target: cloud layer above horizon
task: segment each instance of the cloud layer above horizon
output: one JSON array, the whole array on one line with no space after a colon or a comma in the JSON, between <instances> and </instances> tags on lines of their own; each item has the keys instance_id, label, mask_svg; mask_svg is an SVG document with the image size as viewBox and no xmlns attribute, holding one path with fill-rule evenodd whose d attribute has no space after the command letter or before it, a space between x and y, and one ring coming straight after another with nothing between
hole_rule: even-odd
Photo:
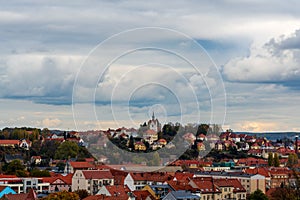
<instances>
[{"instance_id":1,"label":"cloud layer above horizon","mask_svg":"<svg viewBox=\"0 0 300 200\"><path fill-rule=\"evenodd\" d=\"M148 120L153 110L163 122L180 121L183 114L186 120L181 121L222 123L223 108L212 104L221 105L224 97L214 70L218 68L226 90L227 104L225 124L229 124L232 129L243 131L300 131L298 123L300 108L297 103L300 99L300 3L296 1L242 1L203 2L193 1L184 2L175 0L171 4L158 1L147 2L133 1L48 1L38 2L29 0L21 2L12 0L1 4L0 11L0 35L1 39L0 54L0 127L13 126L32 126L65 129L85 129L106 128L116 126L113 119L117 119L117 126L133 126ZM123 31L143 27L162 27L184 33L200 44L212 59L216 66L206 63L207 70L200 74L193 72L181 61L167 56L161 52L152 52L152 59L147 60L148 51L135 52L115 62L97 84L91 83L92 76L100 77L99 71L83 73L80 90L76 90L76 105L72 104L73 88L76 78L86 58L95 47L108 38ZM176 43L174 38L161 35L136 35L143 38L150 46L157 42L163 47L169 48ZM160 82L172 89L173 93L165 88L148 85L138 89L137 85L142 85L146 82ZM189 55L197 57L199 51L189 47L189 42L183 42L178 46L189 50ZM133 40L123 40L122 44L115 44L118 48L130 49L135 45ZM112 53L110 48L105 48L106 52L100 55L108 58ZM181 103L184 109L180 110L176 93L181 95ZM214 114L220 117L211 121L211 109L215 109ZM201 119L195 111L195 104L199 104ZM112 114L111 101L114 105L114 117ZM214 86L215 90L209 90L207 85ZM73 119L73 113L76 119L76 127ZM115 93L112 99L111 93L114 89ZM71 111L76 108L77 114ZM210 94L215 98L212 102ZM94 94L94 98L89 97Z\"/></svg>"}]
</instances>

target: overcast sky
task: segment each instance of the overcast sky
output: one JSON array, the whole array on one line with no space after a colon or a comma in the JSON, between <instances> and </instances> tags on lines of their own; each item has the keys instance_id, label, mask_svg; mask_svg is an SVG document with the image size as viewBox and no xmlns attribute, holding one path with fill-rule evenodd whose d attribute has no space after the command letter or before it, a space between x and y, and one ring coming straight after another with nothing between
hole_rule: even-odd
<instances>
[{"instance_id":1,"label":"overcast sky","mask_svg":"<svg viewBox=\"0 0 300 200\"><path fill-rule=\"evenodd\" d=\"M151 117L153 110L161 122L199 123L199 122L224 124L236 131L300 131L299 121L300 117L300 22L300 2L295 0L285 1L241 1L233 0L201 2L197 1L92 1L17 1L1 1L0 10L0 127L30 126L43 128L77 130L116 128L121 126L136 127Z\"/></svg>"}]
</instances>

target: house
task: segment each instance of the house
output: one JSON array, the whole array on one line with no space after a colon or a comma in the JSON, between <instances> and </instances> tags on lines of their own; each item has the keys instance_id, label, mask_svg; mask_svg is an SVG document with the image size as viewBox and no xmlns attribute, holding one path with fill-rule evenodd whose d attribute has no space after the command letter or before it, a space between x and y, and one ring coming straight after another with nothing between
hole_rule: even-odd
<instances>
[{"instance_id":1,"label":"house","mask_svg":"<svg viewBox=\"0 0 300 200\"><path fill-rule=\"evenodd\" d=\"M50 185L50 192L66 191L70 191L71 189L72 182L72 178L73 174L68 174L64 176L64 175L59 174L52 177L47 177L43 178L43 182L51 184Z\"/></svg>"},{"instance_id":2,"label":"house","mask_svg":"<svg viewBox=\"0 0 300 200\"><path fill-rule=\"evenodd\" d=\"M147 190L137 190L132 192L133 195L133 199L138 200L157 200L157 198L156 198Z\"/></svg>"},{"instance_id":3,"label":"house","mask_svg":"<svg viewBox=\"0 0 300 200\"><path fill-rule=\"evenodd\" d=\"M215 143L215 149L221 151L225 149L225 147L221 141L217 141L219 142Z\"/></svg>"},{"instance_id":4,"label":"house","mask_svg":"<svg viewBox=\"0 0 300 200\"><path fill-rule=\"evenodd\" d=\"M281 186L282 184L286 184L289 183L289 175L293 173L288 169L286 168L279 168L273 167L268 171L270 172L271 180L271 188L277 188Z\"/></svg>"},{"instance_id":5,"label":"house","mask_svg":"<svg viewBox=\"0 0 300 200\"><path fill-rule=\"evenodd\" d=\"M20 147L25 149L28 150L29 150L29 149L31 146L32 142L28 140L24 139L23 139L21 140L20 141L19 147L20 145Z\"/></svg>"},{"instance_id":6,"label":"house","mask_svg":"<svg viewBox=\"0 0 300 200\"><path fill-rule=\"evenodd\" d=\"M25 200L37 200L38 198L36 192L35 193L34 189L30 189L28 193L14 194L6 194L2 197L6 200L22 200L20 199Z\"/></svg>"},{"instance_id":7,"label":"house","mask_svg":"<svg viewBox=\"0 0 300 200\"><path fill-rule=\"evenodd\" d=\"M19 194L20 193L25 193L31 189L32 188L39 192L49 192L50 183L44 183L42 180L42 178L29 178L31 177L26 178L22 178L14 176L9 176L1 175L0 178L0 186L8 186Z\"/></svg>"},{"instance_id":8,"label":"house","mask_svg":"<svg viewBox=\"0 0 300 200\"><path fill-rule=\"evenodd\" d=\"M197 142L197 150L200 151L205 151L206 149L205 144L202 142Z\"/></svg>"},{"instance_id":9,"label":"house","mask_svg":"<svg viewBox=\"0 0 300 200\"><path fill-rule=\"evenodd\" d=\"M236 143L241 142L241 139L239 135L234 133L233 133L229 136L233 139L231 140Z\"/></svg>"},{"instance_id":10,"label":"house","mask_svg":"<svg viewBox=\"0 0 300 200\"><path fill-rule=\"evenodd\" d=\"M42 160L41 156L32 156L31 159L30 158L32 164L39 165L40 164Z\"/></svg>"},{"instance_id":11,"label":"house","mask_svg":"<svg viewBox=\"0 0 300 200\"><path fill-rule=\"evenodd\" d=\"M208 200L209 199L221 199L222 195L222 191L214 184L213 178L209 177L206 177L196 178L195 177L189 180L188 181L188 185L193 188L197 190L202 199Z\"/></svg>"},{"instance_id":12,"label":"house","mask_svg":"<svg viewBox=\"0 0 300 200\"><path fill-rule=\"evenodd\" d=\"M69 161L68 161L65 166L64 173L73 173L77 170L86 170L95 168L96 167L92 164L88 162L81 162L73 161L75 162Z\"/></svg>"},{"instance_id":13,"label":"house","mask_svg":"<svg viewBox=\"0 0 300 200\"><path fill-rule=\"evenodd\" d=\"M86 190L91 194L96 194L102 186L110 185L114 185L114 178L110 171L108 170L76 170L72 178L72 191L75 191L81 189Z\"/></svg>"},{"instance_id":14,"label":"house","mask_svg":"<svg viewBox=\"0 0 300 200\"><path fill-rule=\"evenodd\" d=\"M174 191L173 188L168 185L147 185L141 190L147 190L155 199L160 200L158 199L163 199L170 191Z\"/></svg>"},{"instance_id":15,"label":"house","mask_svg":"<svg viewBox=\"0 0 300 200\"><path fill-rule=\"evenodd\" d=\"M184 190L181 190L177 191L172 191L166 195L163 199L164 200L180 200L184 199L185 200L200 200L200 196L195 195L193 194L189 191Z\"/></svg>"},{"instance_id":16,"label":"house","mask_svg":"<svg viewBox=\"0 0 300 200\"><path fill-rule=\"evenodd\" d=\"M149 129L143 133L143 136L144 140L150 144L153 144L153 142L158 140L158 135L156 131L151 129Z\"/></svg>"},{"instance_id":17,"label":"house","mask_svg":"<svg viewBox=\"0 0 300 200\"><path fill-rule=\"evenodd\" d=\"M250 149L247 153L248 155L252 155L257 157L261 157L263 154L263 150L261 149Z\"/></svg>"},{"instance_id":18,"label":"house","mask_svg":"<svg viewBox=\"0 0 300 200\"><path fill-rule=\"evenodd\" d=\"M224 199L233 199L246 200L246 190L238 180L236 179L226 178L228 179L214 179L213 181L214 183L222 192L221 198Z\"/></svg>"},{"instance_id":19,"label":"house","mask_svg":"<svg viewBox=\"0 0 300 200\"><path fill-rule=\"evenodd\" d=\"M99 190L96 195L103 195L111 197L115 197L119 199L126 199L130 200L129 195L128 197L128 193L132 192L130 190L127 186L117 185L109 185L105 186L102 186Z\"/></svg>"},{"instance_id":20,"label":"house","mask_svg":"<svg viewBox=\"0 0 300 200\"><path fill-rule=\"evenodd\" d=\"M0 146L3 147L10 147L14 148L19 146L20 145L20 141L18 140L0 140Z\"/></svg>"},{"instance_id":21,"label":"house","mask_svg":"<svg viewBox=\"0 0 300 200\"><path fill-rule=\"evenodd\" d=\"M228 178L237 179L246 190L246 194L250 194L259 189L264 193L265 193L266 189L266 177L259 174L252 175L254 174L246 174L242 172L219 172L213 171L211 172L195 172L195 176L198 177L211 177L217 179L223 178L224 179Z\"/></svg>"},{"instance_id":22,"label":"house","mask_svg":"<svg viewBox=\"0 0 300 200\"><path fill-rule=\"evenodd\" d=\"M255 144L251 145L251 149L260 149L261 148L259 144L257 143L253 143Z\"/></svg>"},{"instance_id":23,"label":"house","mask_svg":"<svg viewBox=\"0 0 300 200\"><path fill-rule=\"evenodd\" d=\"M133 172L129 172L131 173L128 173L124 180L124 185L127 185L131 191L140 190L144 188L147 185L159 184L159 185L163 184L168 180L170 179L170 175L166 174L168 173L160 172L143 172L139 173Z\"/></svg>"},{"instance_id":24,"label":"house","mask_svg":"<svg viewBox=\"0 0 300 200\"><path fill-rule=\"evenodd\" d=\"M254 174L259 174L263 176L265 176L266 180L266 188L271 188L271 176L269 171L268 168L264 167L257 167L253 168L249 168L244 170L244 173L249 174L251 174L256 175Z\"/></svg>"},{"instance_id":25,"label":"house","mask_svg":"<svg viewBox=\"0 0 300 200\"><path fill-rule=\"evenodd\" d=\"M1 199L4 195L9 194L16 194L16 193L13 189L8 186L0 186L0 197Z\"/></svg>"},{"instance_id":26,"label":"house","mask_svg":"<svg viewBox=\"0 0 300 200\"><path fill-rule=\"evenodd\" d=\"M202 134L200 134L197 136L197 140L203 141L206 140L206 135Z\"/></svg>"},{"instance_id":27,"label":"house","mask_svg":"<svg viewBox=\"0 0 300 200\"><path fill-rule=\"evenodd\" d=\"M151 145L153 150L155 150L163 148L163 145L158 142L155 142Z\"/></svg>"},{"instance_id":28,"label":"house","mask_svg":"<svg viewBox=\"0 0 300 200\"><path fill-rule=\"evenodd\" d=\"M191 144L193 144L196 139L196 136L192 133L187 133L182 136L182 137Z\"/></svg>"},{"instance_id":29,"label":"house","mask_svg":"<svg viewBox=\"0 0 300 200\"><path fill-rule=\"evenodd\" d=\"M157 141L157 142L162 145L165 146L167 143L168 142L164 139L162 138Z\"/></svg>"},{"instance_id":30,"label":"house","mask_svg":"<svg viewBox=\"0 0 300 200\"><path fill-rule=\"evenodd\" d=\"M257 139L253 136L248 135L245 137L245 141L248 143L254 143L256 140Z\"/></svg>"},{"instance_id":31,"label":"house","mask_svg":"<svg viewBox=\"0 0 300 200\"><path fill-rule=\"evenodd\" d=\"M143 142L139 141L137 141L136 143L135 141L134 148L136 150L141 151L145 151L147 149L146 146Z\"/></svg>"}]
</instances>

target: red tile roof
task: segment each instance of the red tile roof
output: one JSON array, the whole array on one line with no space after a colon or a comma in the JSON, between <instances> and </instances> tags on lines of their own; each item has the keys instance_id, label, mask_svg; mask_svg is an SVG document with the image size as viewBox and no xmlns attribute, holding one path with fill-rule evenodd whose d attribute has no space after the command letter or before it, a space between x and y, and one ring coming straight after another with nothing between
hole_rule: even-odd
<instances>
[{"instance_id":1,"label":"red tile roof","mask_svg":"<svg viewBox=\"0 0 300 200\"><path fill-rule=\"evenodd\" d=\"M127 198L125 197L129 198L128 197L127 193L130 192L131 192L129 188L127 186L115 185L108 185L110 186L105 186L105 187L111 195L112 196L116 196L122 199L123 198Z\"/></svg>"},{"instance_id":2,"label":"red tile roof","mask_svg":"<svg viewBox=\"0 0 300 200\"><path fill-rule=\"evenodd\" d=\"M135 173L130 173L130 174L135 181L149 181L160 182L164 182L168 180L171 180L171 176L169 174L161 172L149 172L141 173L137 173L133 172Z\"/></svg>"},{"instance_id":3,"label":"red tile roof","mask_svg":"<svg viewBox=\"0 0 300 200\"><path fill-rule=\"evenodd\" d=\"M19 178L15 175L8 175L0 174L0 178Z\"/></svg>"},{"instance_id":4,"label":"red tile roof","mask_svg":"<svg viewBox=\"0 0 300 200\"><path fill-rule=\"evenodd\" d=\"M18 140L0 140L0 145L19 145L20 143L20 141Z\"/></svg>"},{"instance_id":5,"label":"red tile roof","mask_svg":"<svg viewBox=\"0 0 300 200\"><path fill-rule=\"evenodd\" d=\"M137 191L133 191L134 196L137 197L134 199L139 200L144 200L148 198L153 199L151 200L155 200L155 196L154 198L148 190L135 190Z\"/></svg>"},{"instance_id":6,"label":"red tile roof","mask_svg":"<svg viewBox=\"0 0 300 200\"><path fill-rule=\"evenodd\" d=\"M32 189L30 189L28 193L14 194L6 194L4 195L4 199L9 200L36 200L38 199L36 194L34 190Z\"/></svg>"},{"instance_id":7,"label":"red tile roof","mask_svg":"<svg viewBox=\"0 0 300 200\"><path fill-rule=\"evenodd\" d=\"M50 177L45 177L43 178L43 182L44 182L52 184L57 180L59 179L65 183L65 184L70 185L72 184L72 178L73 174L71 173L69 174L66 175L66 176L59 174L55 174L54 176Z\"/></svg>"},{"instance_id":8,"label":"red tile roof","mask_svg":"<svg viewBox=\"0 0 300 200\"><path fill-rule=\"evenodd\" d=\"M214 179L214 184L215 184L219 187L232 187L234 188L233 192L235 193L240 192L246 192L245 188L242 185L239 180L235 179Z\"/></svg>"},{"instance_id":9,"label":"red tile roof","mask_svg":"<svg viewBox=\"0 0 300 200\"><path fill-rule=\"evenodd\" d=\"M193 188L190 184L189 186L189 181L187 180L183 181L179 181L169 180L171 181L167 181L168 185L176 191L183 190L188 190L194 192L195 192L199 189L196 188Z\"/></svg>"},{"instance_id":10,"label":"red tile roof","mask_svg":"<svg viewBox=\"0 0 300 200\"><path fill-rule=\"evenodd\" d=\"M213 178L209 177L199 177L195 178L191 179L191 180L197 187L201 192L202 193L221 193L220 189L213 183Z\"/></svg>"},{"instance_id":11,"label":"red tile roof","mask_svg":"<svg viewBox=\"0 0 300 200\"><path fill-rule=\"evenodd\" d=\"M156 131L152 130L153 129L149 129L144 133L147 135L156 135L157 134Z\"/></svg>"},{"instance_id":12,"label":"red tile roof","mask_svg":"<svg viewBox=\"0 0 300 200\"><path fill-rule=\"evenodd\" d=\"M258 167L260 168L249 169L245 169L245 173L250 174L255 174L253 175L258 174L259 174L266 177L266 178L270 177L270 174L268 169L264 167Z\"/></svg>"},{"instance_id":13,"label":"red tile roof","mask_svg":"<svg viewBox=\"0 0 300 200\"><path fill-rule=\"evenodd\" d=\"M86 179L113 179L113 176L109 170L82 170L83 174Z\"/></svg>"},{"instance_id":14,"label":"red tile roof","mask_svg":"<svg viewBox=\"0 0 300 200\"><path fill-rule=\"evenodd\" d=\"M94 165L90 164L92 163L86 162L69 162L70 165L75 169L83 169L94 168Z\"/></svg>"},{"instance_id":15,"label":"red tile roof","mask_svg":"<svg viewBox=\"0 0 300 200\"><path fill-rule=\"evenodd\" d=\"M125 197L112 196L98 195L91 195L93 196L89 196L83 199L84 200L128 200L129 198L129 196Z\"/></svg>"},{"instance_id":16,"label":"red tile roof","mask_svg":"<svg viewBox=\"0 0 300 200\"><path fill-rule=\"evenodd\" d=\"M85 161L88 162L94 162L96 160L93 158L85 158Z\"/></svg>"}]
</instances>

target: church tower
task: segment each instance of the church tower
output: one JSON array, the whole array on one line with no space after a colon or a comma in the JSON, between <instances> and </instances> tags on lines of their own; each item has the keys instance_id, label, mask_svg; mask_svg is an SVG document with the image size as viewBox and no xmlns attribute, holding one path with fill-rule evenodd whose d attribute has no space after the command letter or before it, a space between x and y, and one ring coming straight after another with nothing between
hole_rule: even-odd
<instances>
[{"instance_id":1,"label":"church tower","mask_svg":"<svg viewBox=\"0 0 300 200\"><path fill-rule=\"evenodd\" d=\"M161 125L158 120L159 119L155 119L155 115L153 111L152 119L148 121L148 129L153 130L157 133L160 131L161 131Z\"/></svg>"}]
</instances>

